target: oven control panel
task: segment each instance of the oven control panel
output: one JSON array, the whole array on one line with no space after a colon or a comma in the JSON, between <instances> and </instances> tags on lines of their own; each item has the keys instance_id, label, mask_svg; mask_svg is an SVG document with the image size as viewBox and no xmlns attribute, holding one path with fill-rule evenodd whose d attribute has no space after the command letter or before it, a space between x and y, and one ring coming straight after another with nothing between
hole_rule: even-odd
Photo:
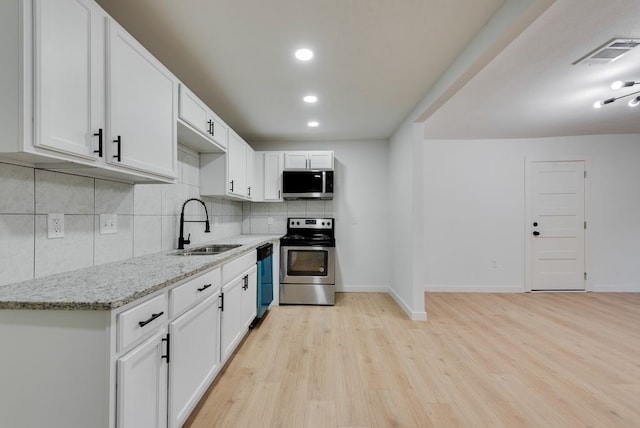
<instances>
[{"instance_id":1,"label":"oven control panel","mask_svg":"<svg viewBox=\"0 0 640 428\"><path fill-rule=\"evenodd\" d=\"M333 218L289 218L289 229L333 229Z\"/></svg>"}]
</instances>

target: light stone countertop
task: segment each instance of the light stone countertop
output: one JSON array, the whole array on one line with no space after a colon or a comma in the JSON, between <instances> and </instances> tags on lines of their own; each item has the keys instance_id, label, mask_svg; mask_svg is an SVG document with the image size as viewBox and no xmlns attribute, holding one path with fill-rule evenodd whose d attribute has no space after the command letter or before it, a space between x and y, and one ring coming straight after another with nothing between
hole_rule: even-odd
<instances>
[{"instance_id":1,"label":"light stone countertop","mask_svg":"<svg viewBox=\"0 0 640 428\"><path fill-rule=\"evenodd\" d=\"M282 235L239 235L191 246L196 247L208 244L241 244L242 246L218 255L207 255L185 256L175 255L176 250L129 259L58 274L12 284L0 286L0 309L67 310L110 310L115 309L191 276L247 253L265 243L278 240Z\"/></svg>"}]
</instances>

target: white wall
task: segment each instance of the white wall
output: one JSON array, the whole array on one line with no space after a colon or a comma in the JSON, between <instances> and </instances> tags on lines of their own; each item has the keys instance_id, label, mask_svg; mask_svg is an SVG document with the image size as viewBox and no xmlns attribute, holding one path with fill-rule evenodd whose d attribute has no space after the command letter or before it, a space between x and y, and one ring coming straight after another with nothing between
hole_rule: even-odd
<instances>
[{"instance_id":1,"label":"white wall","mask_svg":"<svg viewBox=\"0 0 640 428\"><path fill-rule=\"evenodd\" d=\"M261 213L270 212L276 216L314 215L323 213L327 216L335 216L337 265L336 288L340 291L387 291L389 286L389 206L388 141L341 141L339 142L288 143L251 143L252 147L257 151L268 150L333 150L335 154L335 195L333 201L324 203L299 201L293 201L286 203L269 203L265 209L262 203L252 203L250 221L261 224ZM263 228L250 232L263 233ZM352 223L354 217L357 223Z\"/></svg>"},{"instance_id":2,"label":"white wall","mask_svg":"<svg viewBox=\"0 0 640 428\"><path fill-rule=\"evenodd\" d=\"M510 140L428 140L424 142L424 196L425 288L432 290L461 291L523 291L525 282L525 249L527 229L525 222L525 158L539 160L585 160L587 171L585 213L588 224L586 235L586 268L589 275L587 289L595 291L640 291L640 224L637 220L640 212L640 170L637 165L640 158L640 135L606 135Z\"/></svg>"}]
</instances>

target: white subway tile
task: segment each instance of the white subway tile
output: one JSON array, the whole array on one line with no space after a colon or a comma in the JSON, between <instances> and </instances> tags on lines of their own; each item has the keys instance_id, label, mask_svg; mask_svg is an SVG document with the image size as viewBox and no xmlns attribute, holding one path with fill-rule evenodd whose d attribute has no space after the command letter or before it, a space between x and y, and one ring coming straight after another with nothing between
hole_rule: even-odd
<instances>
[{"instance_id":1,"label":"white subway tile","mask_svg":"<svg viewBox=\"0 0 640 428\"><path fill-rule=\"evenodd\" d=\"M94 179L72 175L41 170L35 170L35 200L36 214L58 213L73 214L94 214L95 210L94 197Z\"/></svg>"},{"instance_id":2,"label":"white subway tile","mask_svg":"<svg viewBox=\"0 0 640 428\"><path fill-rule=\"evenodd\" d=\"M34 215L0 215L0 247L0 285L31 279L34 277Z\"/></svg>"},{"instance_id":3,"label":"white subway tile","mask_svg":"<svg viewBox=\"0 0 640 428\"><path fill-rule=\"evenodd\" d=\"M47 215L36 215L35 251L35 277L40 277L57 273L69 271L91 266L94 262L94 229L95 215L64 215L64 221L65 237L61 238L49 239L47 232Z\"/></svg>"},{"instance_id":4,"label":"white subway tile","mask_svg":"<svg viewBox=\"0 0 640 428\"><path fill-rule=\"evenodd\" d=\"M100 215L95 215L95 245L94 264L98 265L115 261L128 259L133 257L133 216L119 214L117 218L117 233L100 235Z\"/></svg>"},{"instance_id":5,"label":"white subway tile","mask_svg":"<svg viewBox=\"0 0 640 428\"><path fill-rule=\"evenodd\" d=\"M30 168L3 163L0 163L0 213L13 214L33 214L35 205L34 186L34 170Z\"/></svg>"}]
</instances>

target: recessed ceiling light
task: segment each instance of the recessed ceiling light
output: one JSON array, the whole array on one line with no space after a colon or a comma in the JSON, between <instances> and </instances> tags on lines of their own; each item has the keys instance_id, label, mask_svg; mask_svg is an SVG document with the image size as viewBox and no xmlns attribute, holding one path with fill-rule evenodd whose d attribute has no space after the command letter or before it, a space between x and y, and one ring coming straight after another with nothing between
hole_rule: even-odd
<instances>
[{"instance_id":1,"label":"recessed ceiling light","mask_svg":"<svg viewBox=\"0 0 640 428\"><path fill-rule=\"evenodd\" d=\"M319 122L315 121L311 121L306 124L310 127L317 127L319 126Z\"/></svg>"},{"instance_id":2,"label":"recessed ceiling light","mask_svg":"<svg viewBox=\"0 0 640 428\"><path fill-rule=\"evenodd\" d=\"M308 95L303 98L304 102L309 103L313 103L317 102L318 99L317 96L313 95Z\"/></svg>"},{"instance_id":3,"label":"recessed ceiling light","mask_svg":"<svg viewBox=\"0 0 640 428\"><path fill-rule=\"evenodd\" d=\"M303 48L302 49L298 49L295 53L296 58L302 61L306 61L310 60L313 56L313 52L309 49Z\"/></svg>"}]
</instances>

